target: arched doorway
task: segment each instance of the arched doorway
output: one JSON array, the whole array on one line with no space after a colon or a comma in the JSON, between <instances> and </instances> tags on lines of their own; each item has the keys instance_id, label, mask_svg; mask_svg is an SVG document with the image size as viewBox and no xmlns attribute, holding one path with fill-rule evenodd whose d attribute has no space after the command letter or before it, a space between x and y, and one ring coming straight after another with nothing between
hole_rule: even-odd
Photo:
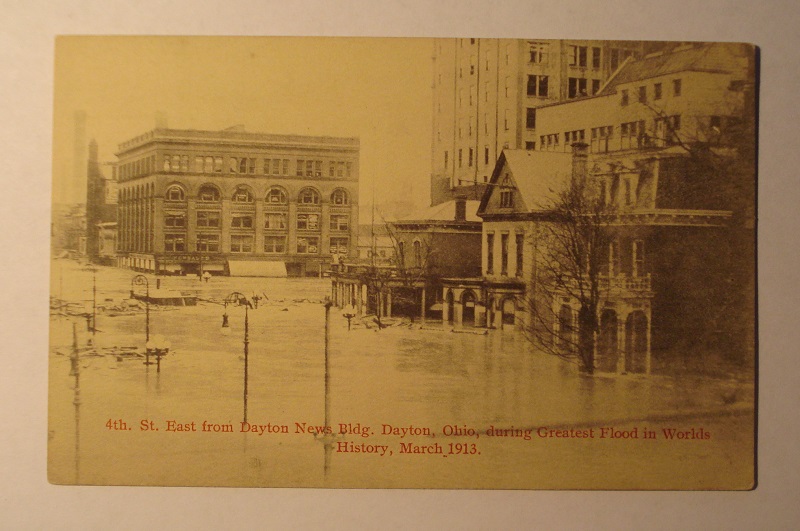
<instances>
[{"instance_id":1,"label":"arched doorway","mask_svg":"<svg viewBox=\"0 0 800 531\"><path fill-rule=\"evenodd\" d=\"M558 336L558 346L564 353L572 351L574 325L573 324L573 317L571 308L566 304L561 306L557 316L559 333Z\"/></svg>"},{"instance_id":2,"label":"arched doorway","mask_svg":"<svg viewBox=\"0 0 800 531\"><path fill-rule=\"evenodd\" d=\"M617 316L614 310L607 309L602 311L600 318L600 327L598 339L598 355L597 366L600 371L607 372L616 372L618 356L617 347Z\"/></svg>"},{"instance_id":3,"label":"arched doorway","mask_svg":"<svg viewBox=\"0 0 800 531\"><path fill-rule=\"evenodd\" d=\"M513 298L508 298L503 301L502 308L502 322L503 328L509 327L513 327L515 324L515 312L516 308L515 302Z\"/></svg>"},{"instance_id":4,"label":"arched doorway","mask_svg":"<svg viewBox=\"0 0 800 531\"><path fill-rule=\"evenodd\" d=\"M452 290L448 290L446 294L445 300L445 304L444 313L445 311L444 320L447 324L452 324L454 319L454 298Z\"/></svg>"},{"instance_id":5,"label":"arched doorway","mask_svg":"<svg viewBox=\"0 0 800 531\"><path fill-rule=\"evenodd\" d=\"M461 298L462 308L462 324L466 326L475 326L475 310L476 298L474 293L470 290L465 290Z\"/></svg>"},{"instance_id":6,"label":"arched doorway","mask_svg":"<svg viewBox=\"0 0 800 531\"><path fill-rule=\"evenodd\" d=\"M625 365L626 372L641 373L646 371L647 339L647 328L648 324L647 319L643 311L638 310L631 313L626 320Z\"/></svg>"}]
</instances>

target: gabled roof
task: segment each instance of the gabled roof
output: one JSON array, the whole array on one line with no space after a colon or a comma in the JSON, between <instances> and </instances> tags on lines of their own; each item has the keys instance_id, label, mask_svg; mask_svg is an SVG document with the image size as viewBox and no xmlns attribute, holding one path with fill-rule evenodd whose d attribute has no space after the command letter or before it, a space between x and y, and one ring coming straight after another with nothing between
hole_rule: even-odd
<instances>
[{"instance_id":1,"label":"gabled roof","mask_svg":"<svg viewBox=\"0 0 800 531\"><path fill-rule=\"evenodd\" d=\"M427 207L397 220L396 223L423 222L427 221L434 222L456 222L456 200L451 200L434 206ZM466 222L481 222L481 220L477 215L477 211L481 201L474 200L466 200Z\"/></svg>"},{"instance_id":2,"label":"gabled roof","mask_svg":"<svg viewBox=\"0 0 800 531\"><path fill-rule=\"evenodd\" d=\"M556 198L557 194L569 183L572 173L572 154L561 152L547 152L527 150L513 150L505 149L501 154L497 162L488 188L482 199L478 212L478 216L484 213L490 197L497 188L505 172L504 168L507 164L514 181L515 185L524 203L527 212L546 211Z\"/></svg>"},{"instance_id":3,"label":"gabled roof","mask_svg":"<svg viewBox=\"0 0 800 531\"><path fill-rule=\"evenodd\" d=\"M607 82L599 94L603 95L615 92L619 85L655 77L689 71L704 72L733 73L742 69L743 65L741 61L746 57L744 49L746 45L731 43L713 43L711 44L697 44L678 47L674 51L651 54L640 59L626 61Z\"/></svg>"}]
</instances>

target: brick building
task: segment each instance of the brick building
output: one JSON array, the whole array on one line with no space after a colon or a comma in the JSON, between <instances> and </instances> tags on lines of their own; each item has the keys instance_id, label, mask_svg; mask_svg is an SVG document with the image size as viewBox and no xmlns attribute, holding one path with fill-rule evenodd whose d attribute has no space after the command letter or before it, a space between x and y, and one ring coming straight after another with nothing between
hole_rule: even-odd
<instances>
[{"instance_id":1,"label":"brick building","mask_svg":"<svg viewBox=\"0 0 800 531\"><path fill-rule=\"evenodd\" d=\"M119 184L118 262L120 266L163 274L223 274L247 276L293 276L316 275L327 269L334 256L357 256L359 145L358 138L347 138L249 133L239 126L221 131L156 129L120 144L115 169Z\"/></svg>"}]
</instances>

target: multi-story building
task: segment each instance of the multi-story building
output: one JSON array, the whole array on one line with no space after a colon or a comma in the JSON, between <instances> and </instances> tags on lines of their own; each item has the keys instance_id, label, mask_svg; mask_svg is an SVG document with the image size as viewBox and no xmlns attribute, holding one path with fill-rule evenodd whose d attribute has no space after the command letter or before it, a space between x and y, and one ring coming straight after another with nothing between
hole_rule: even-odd
<instances>
[{"instance_id":1,"label":"multi-story building","mask_svg":"<svg viewBox=\"0 0 800 531\"><path fill-rule=\"evenodd\" d=\"M531 303L546 301L552 320L548 327L555 343L578 345L580 301L570 292L546 282L541 271L554 267L548 256L548 226L564 218L554 214L557 191L566 189L576 179L587 180L603 207L608 247L600 251L599 285L603 295L598 309L597 368L606 371L649 372L653 364L677 352L686 357L709 349L739 359L752 359L754 331L754 101L753 49L748 46L732 44L686 45L667 53L657 53L626 64L594 96L538 108L539 139L535 150L504 150L495 168L478 212L483 219L482 278L471 281L446 281L444 287L445 319L458 324L530 330L534 326ZM477 301L475 312L464 313L464 304Z\"/></svg>"},{"instance_id":2,"label":"multi-story building","mask_svg":"<svg viewBox=\"0 0 800 531\"><path fill-rule=\"evenodd\" d=\"M121 266L163 274L223 274L253 276L299 276L320 274L329 267L333 256L355 257L357 252L359 148L358 138L347 138L249 133L239 126L220 131L156 129L122 143L119 147L116 173L119 183L118 261Z\"/></svg>"},{"instance_id":3,"label":"multi-story building","mask_svg":"<svg viewBox=\"0 0 800 531\"><path fill-rule=\"evenodd\" d=\"M116 179L112 178L106 178L101 168L101 164L98 159L98 145L93 139L89 144L87 165L86 234L86 250L87 256L90 261L112 264L116 263L116 223L118 190Z\"/></svg>"},{"instance_id":4,"label":"multi-story building","mask_svg":"<svg viewBox=\"0 0 800 531\"><path fill-rule=\"evenodd\" d=\"M642 42L622 41L476 39L437 39L434 43L433 60L433 121L431 201L434 205L463 195L479 200L502 149L535 149L539 140L537 124L537 108L545 104L596 95L610 75L618 69L628 57L640 56L644 48Z\"/></svg>"}]
</instances>

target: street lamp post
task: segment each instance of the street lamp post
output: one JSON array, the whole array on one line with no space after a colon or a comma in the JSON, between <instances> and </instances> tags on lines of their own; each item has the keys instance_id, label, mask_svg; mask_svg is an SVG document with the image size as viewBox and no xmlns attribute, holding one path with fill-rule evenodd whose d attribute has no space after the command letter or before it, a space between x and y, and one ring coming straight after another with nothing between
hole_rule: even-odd
<instances>
[{"instance_id":1,"label":"street lamp post","mask_svg":"<svg viewBox=\"0 0 800 531\"><path fill-rule=\"evenodd\" d=\"M243 388L243 422L247 422L248 381L248 366L249 344L249 317L248 310L251 304L246 296L236 291L229 294L224 300L225 310L223 314L222 331L223 335L230 335L230 326L227 311L227 305L235 303L245 307L244 336L243 344L244 346L244 365Z\"/></svg>"},{"instance_id":2,"label":"street lamp post","mask_svg":"<svg viewBox=\"0 0 800 531\"><path fill-rule=\"evenodd\" d=\"M93 343L96 331L96 276L97 268L90 266L83 269L86 271L91 271L93 284L92 289L92 308L91 323L91 327L88 327L89 318L87 314L87 328L91 331Z\"/></svg>"},{"instance_id":3,"label":"street lamp post","mask_svg":"<svg viewBox=\"0 0 800 531\"><path fill-rule=\"evenodd\" d=\"M357 314L355 307L351 305L344 307L342 314L347 320L348 326L348 332L351 328L351 322L352 318L356 316Z\"/></svg>"},{"instance_id":4,"label":"street lamp post","mask_svg":"<svg viewBox=\"0 0 800 531\"><path fill-rule=\"evenodd\" d=\"M149 310L149 282L146 276L140 274L135 276L134 276L131 282L131 292L130 294L132 299L135 298L133 285L144 285L146 290L145 298L146 306L146 343L150 341Z\"/></svg>"},{"instance_id":5,"label":"street lamp post","mask_svg":"<svg viewBox=\"0 0 800 531\"><path fill-rule=\"evenodd\" d=\"M156 356L157 362L157 373L160 373L160 365L161 357L169 352L171 343L161 335L160 334L153 336L153 340L146 343L146 351L147 359L146 364L149 364L149 355L151 352Z\"/></svg>"}]
</instances>

